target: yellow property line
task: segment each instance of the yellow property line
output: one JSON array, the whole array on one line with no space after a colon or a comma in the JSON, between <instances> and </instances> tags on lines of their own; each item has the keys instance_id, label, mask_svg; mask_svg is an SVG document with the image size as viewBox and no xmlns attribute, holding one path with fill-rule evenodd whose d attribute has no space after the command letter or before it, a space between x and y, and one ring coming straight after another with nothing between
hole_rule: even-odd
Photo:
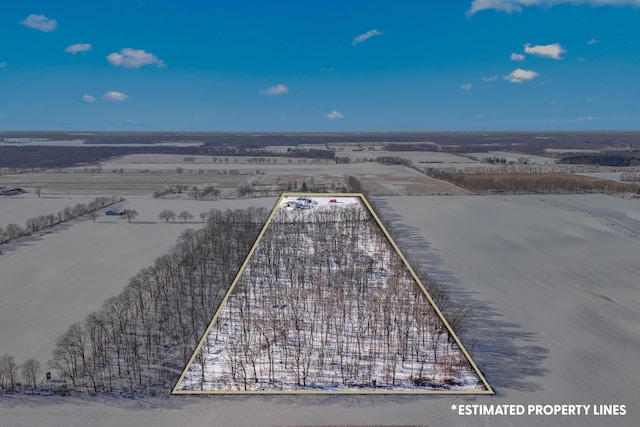
<instances>
[{"instance_id":1,"label":"yellow property line","mask_svg":"<svg viewBox=\"0 0 640 427\"><path fill-rule=\"evenodd\" d=\"M355 394L370 395L379 394L420 395L427 394L450 395L467 395L486 394L491 395L495 393L445 318L395 242L364 195L360 193L311 193L293 192L281 194L266 222L219 306L212 320L208 326L194 352L173 389L171 394L186 394L190 395L207 394L215 395L228 394L240 394L244 395L251 394L261 395L272 394ZM260 390L253 391L233 390L179 390L178 388L203 345L223 308L243 273L270 223L286 197L348 197L359 198L372 216L397 253L419 287L446 327L448 331L482 382L486 390L391 390L387 389L375 390Z\"/></svg>"}]
</instances>

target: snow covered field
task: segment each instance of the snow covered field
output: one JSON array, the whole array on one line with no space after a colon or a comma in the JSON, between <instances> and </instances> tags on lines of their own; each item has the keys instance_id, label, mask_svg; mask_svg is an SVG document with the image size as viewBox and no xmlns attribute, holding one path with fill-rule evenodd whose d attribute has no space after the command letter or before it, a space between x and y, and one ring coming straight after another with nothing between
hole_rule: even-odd
<instances>
[{"instance_id":1,"label":"snow covered field","mask_svg":"<svg viewBox=\"0 0 640 427\"><path fill-rule=\"evenodd\" d=\"M437 279L451 288L457 301L466 302L476 310L476 328L462 338L465 343L474 339L472 355L496 390L497 396L383 396L284 396L178 397L137 400L36 398L10 397L1 401L2 415L9 425L90 426L132 425L149 426L202 425L252 426L363 424L380 424L522 426L634 426L640 419L640 372L637 368L637 356L640 352L640 306L638 249L640 239L630 237L629 229L640 229L639 202L598 195L580 196L410 197L375 198L378 211L395 232L397 244L420 259ZM450 408L452 404L626 404L626 416L462 416ZM33 337L42 338L39 330Z\"/></svg>"},{"instance_id":2,"label":"snow covered field","mask_svg":"<svg viewBox=\"0 0 640 427\"><path fill-rule=\"evenodd\" d=\"M640 202L599 195L551 196L377 197L377 209L405 253L414 254L440 282L451 287L454 298L476 310L476 328L461 338L496 391L496 396L457 397L445 396L326 396L176 397L135 400L108 398L33 398L17 396L0 397L0 424L9 426L134 425L145 427L185 425L268 426L292 425L379 424L522 426L632 426L640 424L640 371L636 363L640 352L640 267L639 258ZM12 353L19 362L41 350L41 362L48 360L54 340L72 323L84 318L107 298L118 293L128 278L170 247L182 228L198 224L157 224L160 209L189 210L196 218L200 210L179 201L159 200L147 210L146 189L140 189L139 204L131 197L131 207L141 212L136 224L116 223L93 224L90 219L74 222L70 227L24 243L0 257L0 353ZM461 416L451 409L451 404L561 404L627 404L626 417ZM223 209L233 203L271 207L276 199L206 202ZM104 185L104 189L129 188L125 178ZM84 262L91 262L98 271L80 273ZM77 262L77 269L61 269L61 262ZM104 241L116 247L91 252ZM32 279L43 286L38 290L28 285ZM296 174L305 174L302 164ZM322 174L320 166L311 173Z\"/></svg>"},{"instance_id":3,"label":"snow covered field","mask_svg":"<svg viewBox=\"0 0 640 427\"><path fill-rule=\"evenodd\" d=\"M506 159L507 163L512 161L518 164L518 159L523 158L527 158L530 164L548 164L555 163L555 159L549 157L545 157L512 152L498 151L489 151L487 152L469 153L469 155L474 156L481 160L485 158L493 158L497 157Z\"/></svg>"},{"instance_id":4,"label":"snow covered field","mask_svg":"<svg viewBox=\"0 0 640 427\"><path fill-rule=\"evenodd\" d=\"M297 182L299 186L304 181L314 180L318 182L343 184L347 176L354 176L376 194L387 195L420 195L444 193L455 194L467 194L463 190L447 182L436 180L415 170L397 165L385 165L374 162L347 164L326 163L310 159L275 159L279 163L273 163L270 157L271 163L247 163L248 157L218 157L218 162L213 164L210 157L195 157L194 163L184 163L184 156L158 155L133 155L104 162L101 173L96 171L79 173L84 168L66 169L62 173L54 171L8 175L0 175L0 186L31 188L41 186L46 195L88 195L113 194L125 197L129 195L147 195L170 186L203 187L209 185L225 190L233 190L248 182L270 185L276 182ZM435 163L442 166L446 163ZM229 159L228 163L222 159Z\"/></svg>"},{"instance_id":5,"label":"snow covered field","mask_svg":"<svg viewBox=\"0 0 640 427\"><path fill-rule=\"evenodd\" d=\"M0 196L0 227L6 227L7 224L14 223L24 228L27 219L40 216L41 215L56 214L68 207L72 208L77 204L88 204L100 195L90 196L88 195L82 196L50 196L44 195L39 198L32 192L16 196L6 197ZM26 190L31 191L31 189Z\"/></svg>"},{"instance_id":6,"label":"snow covered field","mask_svg":"<svg viewBox=\"0 0 640 427\"><path fill-rule=\"evenodd\" d=\"M56 340L72 323L83 320L89 314L100 307L106 299L116 295L123 289L133 275L143 268L150 266L155 258L167 252L184 229L201 227L198 214L214 208L221 209L254 206L273 207L274 199L263 199L207 202L151 199L147 197L131 199L116 206L137 210L139 214L130 225L126 219L101 215L94 222L87 216L2 246L3 253L0 257L0 354L11 354L20 362L29 358L39 359L44 367L50 357ZM163 209L174 210L176 214L185 210L190 212L195 218L186 223L181 218L167 224L157 217ZM39 199L43 205L47 200Z\"/></svg>"},{"instance_id":7,"label":"snow covered field","mask_svg":"<svg viewBox=\"0 0 640 427\"><path fill-rule=\"evenodd\" d=\"M597 178L609 180L617 182L625 182L620 179L621 176L621 172L592 172L590 173L578 173L578 175L580 175Z\"/></svg>"}]
</instances>

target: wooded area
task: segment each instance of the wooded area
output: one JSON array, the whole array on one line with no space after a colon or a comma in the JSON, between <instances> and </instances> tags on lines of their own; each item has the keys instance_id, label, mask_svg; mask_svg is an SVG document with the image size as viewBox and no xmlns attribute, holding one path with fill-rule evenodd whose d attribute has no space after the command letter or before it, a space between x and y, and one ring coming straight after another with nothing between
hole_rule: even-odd
<instances>
[{"instance_id":1,"label":"wooded area","mask_svg":"<svg viewBox=\"0 0 640 427\"><path fill-rule=\"evenodd\" d=\"M640 189L640 185L623 183L580 175L565 173L521 173L509 174L505 173L489 174L476 174L452 173L434 168L425 169L426 175L452 183L467 190L482 193L488 193L495 191L524 194L529 193L572 193L594 191L610 193L637 193Z\"/></svg>"},{"instance_id":2,"label":"wooded area","mask_svg":"<svg viewBox=\"0 0 640 427\"><path fill-rule=\"evenodd\" d=\"M216 321L178 389L211 391L296 390L381 388L392 389L397 387L438 390L456 388L471 390L483 387L472 367L402 260L367 209L358 204L343 206L313 207L307 210L290 210L281 206L269 225L238 282L218 314ZM449 307L446 295L434 286L434 298ZM461 326L463 315L459 310L456 325Z\"/></svg>"},{"instance_id":3,"label":"wooded area","mask_svg":"<svg viewBox=\"0 0 640 427\"><path fill-rule=\"evenodd\" d=\"M156 260L155 264L134 276L121 294L106 301L101 310L89 315L85 321L74 323L64 335L59 338L50 364L58 376L68 381L70 387L92 391L134 391L151 392L171 390L214 314L221 300L254 242L268 215L268 210L261 208L250 208L245 210L210 211L205 228L185 231L172 251Z\"/></svg>"}]
</instances>

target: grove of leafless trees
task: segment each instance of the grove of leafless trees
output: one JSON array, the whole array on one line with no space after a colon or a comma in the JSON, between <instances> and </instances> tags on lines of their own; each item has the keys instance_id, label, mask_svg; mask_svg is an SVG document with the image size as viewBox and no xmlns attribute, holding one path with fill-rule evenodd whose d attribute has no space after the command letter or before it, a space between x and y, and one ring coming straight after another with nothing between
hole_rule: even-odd
<instances>
[{"instance_id":1,"label":"grove of leafless trees","mask_svg":"<svg viewBox=\"0 0 640 427\"><path fill-rule=\"evenodd\" d=\"M153 266L145 269L132 278L122 293L107 300L101 309L88 316L85 321L74 323L58 340L49 364L56 376L67 381L68 386L93 392L107 391L167 391L174 385L215 312L221 300L254 242L268 215L267 209L251 208L245 210L209 211L206 226L196 231L186 229L173 250L157 259Z\"/></svg>"},{"instance_id":2,"label":"grove of leafless trees","mask_svg":"<svg viewBox=\"0 0 640 427\"><path fill-rule=\"evenodd\" d=\"M219 313L213 326L179 387L183 390L219 391L345 389L374 388L398 388L447 389L453 387L478 388L479 380L465 356L413 277L370 213L359 204L339 207L332 206L301 211L279 208L241 277ZM433 288L438 300L450 306L441 289Z\"/></svg>"}]
</instances>

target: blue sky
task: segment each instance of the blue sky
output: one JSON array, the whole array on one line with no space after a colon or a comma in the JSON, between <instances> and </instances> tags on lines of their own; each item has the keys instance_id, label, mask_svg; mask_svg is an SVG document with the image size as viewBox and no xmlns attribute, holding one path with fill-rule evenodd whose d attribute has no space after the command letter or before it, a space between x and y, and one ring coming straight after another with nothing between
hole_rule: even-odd
<instances>
[{"instance_id":1,"label":"blue sky","mask_svg":"<svg viewBox=\"0 0 640 427\"><path fill-rule=\"evenodd\" d=\"M2 3L0 15L0 130L328 131L535 130L640 129L640 0L456 0L437 2L418 1L246 0L179 1L165 0L23 1Z\"/></svg>"}]
</instances>

